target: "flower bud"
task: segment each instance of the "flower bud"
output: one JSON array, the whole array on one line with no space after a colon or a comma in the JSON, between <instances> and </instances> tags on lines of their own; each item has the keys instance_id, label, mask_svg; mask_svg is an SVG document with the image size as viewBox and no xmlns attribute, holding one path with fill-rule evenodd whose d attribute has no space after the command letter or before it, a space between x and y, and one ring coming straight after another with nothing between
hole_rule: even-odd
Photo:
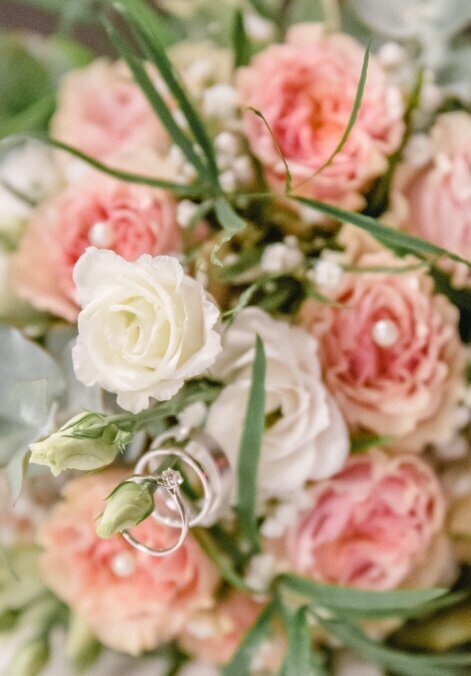
<instances>
[{"instance_id":1,"label":"flower bud","mask_svg":"<svg viewBox=\"0 0 471 676\"><path fill-rule=\"evenodd\" d=\"M149 516L154 509L154 495L158 482L149 478L142 482L126 481L120 484L110 495L96 531L99 537L108 538L119 532L137 525Z\"/></svg>"},{"instance_id":2,"label":"flower bud","mask_svg":"<svg viewBox=\"0 0 471 676\"><path fill-rule=\"evenodd\" d=\"M107 423L105 417L94 413L85 413L77 416L45 440L30 445L31 457L29 462L48 466L54 476L59 475L63 470L70 469L89 471L98 469L113 462L117 455L132 438L132 430L124 430L113 423Z\"/></svg>"},{"instance_id":3,"label":"flower bud","mask_svg":"<svg viewBox=\"0 0 471 676\"><path fill-rule=\"evenodd\" d=\"M49 659L49 649L45 638L34 638L21 645L13 658L8 672L10 676L35 676L40 673L43 668L47 663Z\"/></svg>"}]
</instances>

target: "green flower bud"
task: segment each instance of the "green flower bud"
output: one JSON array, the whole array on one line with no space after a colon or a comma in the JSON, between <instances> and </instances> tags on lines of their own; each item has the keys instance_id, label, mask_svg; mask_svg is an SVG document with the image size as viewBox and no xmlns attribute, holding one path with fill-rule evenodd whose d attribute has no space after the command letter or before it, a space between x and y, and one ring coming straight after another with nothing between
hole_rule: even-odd
<instances>
[{"instance_id":1,"label":"green flower bud","mask_svg":"<svg viewBox=\"0 0 471 676\"><path fill-rule=\"evenodd\" d=\"M133 432L124 430L113 423L107 423L105 416L93 413L85 413L75 417L47 439L30 445L31 457L29 462L48 466L54 476L59 475L63 470L70 469L89 471L98 469L113 462L117 455L132 438Z\"/></svg>"},{"instance_id":2,"label":"green flower bud","mask_svg":"<svg viewBox=\"0 0 471 676\"><path fill-rule=\"evenodd\" d=\"M8 671L9 676L37 676L48 662L49 658L49 648L45 638L35 638L28 641L21 646L13 658Z\"/></svg>"},{"instance_id":3,"label":"green flower bud","mask_svg":"<svg viewBox=\"0 0 471 676\"><path fill-rule=\"evenodd\" d=\"M126 481L120 484L110 495L96 531L99 537L108 538L115 534L138 524L148 517L154 509L154 494L157 487L157 481L150 479L138 483L131 481Z\"/></svg>"}]
</instances>

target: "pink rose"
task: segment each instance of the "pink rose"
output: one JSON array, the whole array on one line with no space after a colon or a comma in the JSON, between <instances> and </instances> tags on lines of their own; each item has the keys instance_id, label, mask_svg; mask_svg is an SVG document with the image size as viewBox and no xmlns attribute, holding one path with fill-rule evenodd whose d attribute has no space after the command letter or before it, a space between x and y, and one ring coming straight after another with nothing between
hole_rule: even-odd
<instances>
[{"instance_id":1,"label":"pink rose","mask_svg":"<svg viewBox=\"0 0 471 676\"><path fill-rule=\"evenodd\" d=\"M45 550L41 558L41 568L46 584L80 616L86 621L99 640L114 649L136 655L154 648L162 642L175 638L191 614L211 606L218 577L213 566L190 535L180 550L166 557L156 558L133 549L119 535L104 541L95 534L97 516L103 511L103 501L114 487L129 474L121 470L110 470L68 482L63 492L64 500L55 506L40 534L40 542ZM140 540L153 547L166 547L173 543L178 535L177 531L148 518L132 531Z\"/></svg>"},{"instance_id":2,"label":"pink rose","mask_svg":"<svg viewBox=\"0 0 471 676\"><path fill-rule=\"evenodd\" d=\"M88 172L82 181L72 185L60 194L41 205L33 214L14 260L14 271L15 283L19 295L27 299L38 309L47 310L72 322L76 319L78 311L72 275L74 265L89 245L110 249L131 262L144 253L155 255L170 253L181 248L181 230L176 221L176 204L169 192L144 186L120 182L102 174Z\"/></svg>"},{"instance_id":3,"label":"pink rose","mask_svg":"<svg viewBox=\"0 0 471 676\"><path fill-rule=\"evenodd\" d=\"M238 647L245 633L254 623L262 608L261 604L256 602L249 596L240 592L233 591L223 600L218 603L213 609L196 614L189 619L180 638L180 642L184 650L197 659L216 664L224 664L230 660Z\"/></svg>"},{"instance_id":4,"label":"pink rose","mask_svg":"<svg viewBox=\"0 0 471 676\"><path fill-rule=\"evenodd\" d=\"M409 450L421 450L426 443L448 439L454 431L453 411L457 404L462 385L465 354L457 332L458 311L445 297L432 294L433 282L423 269L405 273L345 273L333 298L344 306L338 307L308 300L301 310L301 323L319 339L320 355L327 384L354 433L365 430L378 434L396 436L395 445ZM398 259L385 250L367 250L354 261L360 267L397 267L415 263L415 259Z\"/></svg>"},{"instance_id":5,"label":"pink rose","mask_svg":"<svg viewBox=\"0 0 471 676\"><path fill-rule=\"evenodd\" d=\"M122 62L111 62L104 58L100 58L83 68L70 72L63 80L58 96L58 108L51 122L51 133L53 137L74 147L94 157L102 159L117 152L138 150L144 148L164 149L168 143L168 137L155 113L140 88L134 81L127 66Z\"/></svg>"},{"instance_id":6,"label":"pink rose","mask_svg":"<svg viewBox=\"0 0 471 676\"><path fill-rule=\"evenodd\" d=\"M344 147L330 166L317 176L312 176L332 153L343 135L352 110L364 55L364 47L345 34L324 35L320 26L313 24L300 24L288 30L286 44L270 46L255 57L249 66L239 71L237 81L241 105L253 107L263 113L289 165L293 178L293 185L304 183L294 192L352 209L360 209L364 203L362 195L374 178L385 172L387 165L386 156L398 148L403 134L403 107L399 89L387 84L384 73L375 59L371 57L362 103L357 120ZM265 168L269 182L274 188L283 186L286 173L278 151L264 122L249 110L244 117L245 130L252 150Z\"/></svg>"},{"instance_id":7,"label":"pink rose","mask_svg":"<svg viewBox=\"0 0 471 676\"><path fill-rule=\"evenodd\" d=\"M393 185L391 198L392 220L402 228L466 258L471 260L471 115L465 112L453 112L439 116L429 136L419 136L410 147L409 159L398 168ZM441 264L446 264L453 274L453 281L458 286L471 286L471 273L465 265L444 260ZM422 147L422 157L418 156L419 142Z\"/></svg>"},{"instance_id":8,"label":"pink rose","mask_svg":"<svg viewBox=\"0 0 471 676\"><path fill-rule=\"evenodd\" d=\"M392 589L403 583L426 558L444 522L445 502L438 480L429 466L417 456L401 455L390 458L377 450L367 454L352 456L343 470L331 479L320 482L313 488L311 505L288 535L284 544L285 554L295 571L322 583L381 590Z\"/></svg>"}]
</instances>

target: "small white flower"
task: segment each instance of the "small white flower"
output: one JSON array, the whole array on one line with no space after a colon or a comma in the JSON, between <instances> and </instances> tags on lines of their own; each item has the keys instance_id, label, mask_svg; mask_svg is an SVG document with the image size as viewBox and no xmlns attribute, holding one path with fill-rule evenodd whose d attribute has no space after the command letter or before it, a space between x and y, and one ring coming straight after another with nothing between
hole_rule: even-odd
<instances>
[{"instance_id":1,"label":"small white flower","mask_svg":"<svg viewBox=\"0 0 471 676\"><path fill-rule=\"evenodd\" d=\"M311 225L317 225L325 223L325 215L316 209L305 205L300 205L298 208L300 217L306 224Z\"/></svg>"},{"instance_id":2,"label":"small white flower","mask_svg":"<svg viewBox=\"0 0 471 676\"><path fill-rule=\"evenodd\" d=\"M343 270L333 257L323 256L315 262L314 266L308 271L307 276L319 289L321 293L328 295L335 294L339 287L343 276Z\"/></svg>"},{"instance_id":3,"label":"small white flower","mask_svg":"<svg viewBox=\"0 0 471 676\"><path fill-rule=\"evenodd\" d=\"M254 178L254 171L253 164L249 156L243 155L236 158L233 163L233 170L236 176L238 183L243 186L249 185L253 182Z\"/></svg>"},{"instance_id":4,"label":"small white flower","mask_svg":"<svg viewBox=\"0 0 471 676\"><path fill-rule=\"evenodd\" d=\"M261 267L264 272L271 273L286 272L294 270L302 263L304 258L302 252L296 247L289 246L285 243L277 243L267 246L263 253L261 261Z\"/></svg>"},{"instance_id":5,"label":"small white flower","mask_svg":"<svg viewBox=\"0 0 471 676\"><path fill-rule=\"evenodd\" d=\"M256 555L251 558L249 564L245 577L246 584L252 589L257 592L261 593L265 593L277 573L277 562L274 556L269 553L264 553L262 554Z\"/></svg>"},{"instance_id":6,"label":"small white flower","mask_svg":"<svg viewBox=\"0 0 471 676\"><path fill-rule=\"evenodd\" d=\"M470 448L467 439L462 434L457 434L451 439L442 443L437 443L434 447L435 456L440 460L446 462L454 461L464 459L468 455Z\"/></svg>"},{"instance_id":7,"label":"small white flower","mask_svg":"<svg viewBox=\"0 0 471 676\"><path fill-rule=\"evenodd\" d=\"M232 170L228 169L220 174L219 177L220 184L222 188L225 192L231 192L235 191L238 186L237 179L235 174Z\"/></svg>"},{"instance_id":8,"label":"small white flower","mask_svg":"<svg viewBox=\"0 0 471 676\"><path fill-rule=\"evenodd\" d=\"M407 60L407 55L403 47L395 41L389 41L381 46L377 53L377 57L383 68L390 70L394 70L404 65Z\"/></svg>"},{"instance_id":9,"label":"small white flower","mask_svg":"<svg viewBox=\"0 0 471 676\"><path fill-rule=\"evenodd\" d=\"M203 96L203 112L207 117L224 120L232 117L235 115L237 104L237 93L234 87L227 84L220 83L212 86L205 90Z\"/></svg>"},{"instance_id":10,"label":"small white flower","mask_svg":"<svg viewBox=\"0 0 471 676\"><path fill-rule=\"evenodd\" d=\"M244 23L247 34L254 42L268 42L274 38L275 26L273 22L260 16L250 13L245 15L244 19Z\"/></svg>"},{"instance_id":11,"label":"small white flower","mask_svg":"<svg viewBox=\"0 0 471 676\"><path fill-rule=\"evenodd\" d=\"M178 421L183 427L192 428L197 428L201 426L205 419L207 412L207 407L205 403L201 401L197 401L183 409L178 416Z\"/></svg>"},{"instance_id":12,"label":"small white flower","mask_svg":"<svg viewBox=\"0 0 471 676\"><path fill-rule=\"evenodd\" d=\"M241 145L240 138L235 134L231 132L227 131L223 131L216 137L215 142L215 147L218 152L225 155L233 158L237 157L241 149Z\"/></svg>"},{"instance_id":13,"label":"small white flower","mask_svg":"<svg viewBox=\"0 0 471 676\"><path fill-rule=\"evenodd\" d=\"M179 225L183 228L187 228L191 225L192 221L199 209L199 205L195 203L188 199L183 199L185 200L180 201L177 208L177 221Z\"/></svg>"},{"instance_id":14,"label":"small white flower","mask_svg":"<svg viewBox=\"0 0 471 676\"><path fill-rule=\"evenodd\" d=\"M151 398L162 400L170 399L188 379L200 374L212 364L220 350L220 338L215 328L220 314L199 283L186 275L180 263L172 257L143 255L135 262L128 262L112 251L89 248L75 266L74 275L78 301L82 307L78 320L78 339L73 351L74 368L77 378L87 386L98 384L104 389L117 394L117 402L124 409L137 412L147 407Z\"/></svg>"}]
</instances>

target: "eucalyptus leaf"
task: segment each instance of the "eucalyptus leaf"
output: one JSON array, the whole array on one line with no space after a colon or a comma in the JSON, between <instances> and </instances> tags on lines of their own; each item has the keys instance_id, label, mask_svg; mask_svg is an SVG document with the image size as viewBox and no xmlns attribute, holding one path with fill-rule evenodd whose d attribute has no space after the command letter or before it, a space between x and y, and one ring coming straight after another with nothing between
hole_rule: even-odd
<instances>
[{"instance_id":1,"label":"eucalyptus leaf","mask_svg":"<svg viewBox=\"0 0 471 676\"><path fill-rule=\"evenodd\" d=\"M252 369L252 380L239 451L238 474L238 496L237 511L240 529L242 538L256 551L259 547L259 535L257 526L256 503L258 468L263 438L265 423L265 373L266 367L263 343L257 334L255 356Z\"/></svg>"},{"instance_id":2,"label":"eucalyptus leaf","mask_svg":"<svg viewBox=\"0 0 471 676\"><path fill-rule=\"evenodd\" d=\"M0 399L2 403L2 409L0 413L0 465L4 467L10 466L9 478L14 482L17 490L22 469L22 458L28 450L28 446L45 432L47 426L52 405L62 395L64 388L64 379L59 367L50 355L34 343L27 339L17 330L0 324Z\"/></svg>"}]
</instances>

